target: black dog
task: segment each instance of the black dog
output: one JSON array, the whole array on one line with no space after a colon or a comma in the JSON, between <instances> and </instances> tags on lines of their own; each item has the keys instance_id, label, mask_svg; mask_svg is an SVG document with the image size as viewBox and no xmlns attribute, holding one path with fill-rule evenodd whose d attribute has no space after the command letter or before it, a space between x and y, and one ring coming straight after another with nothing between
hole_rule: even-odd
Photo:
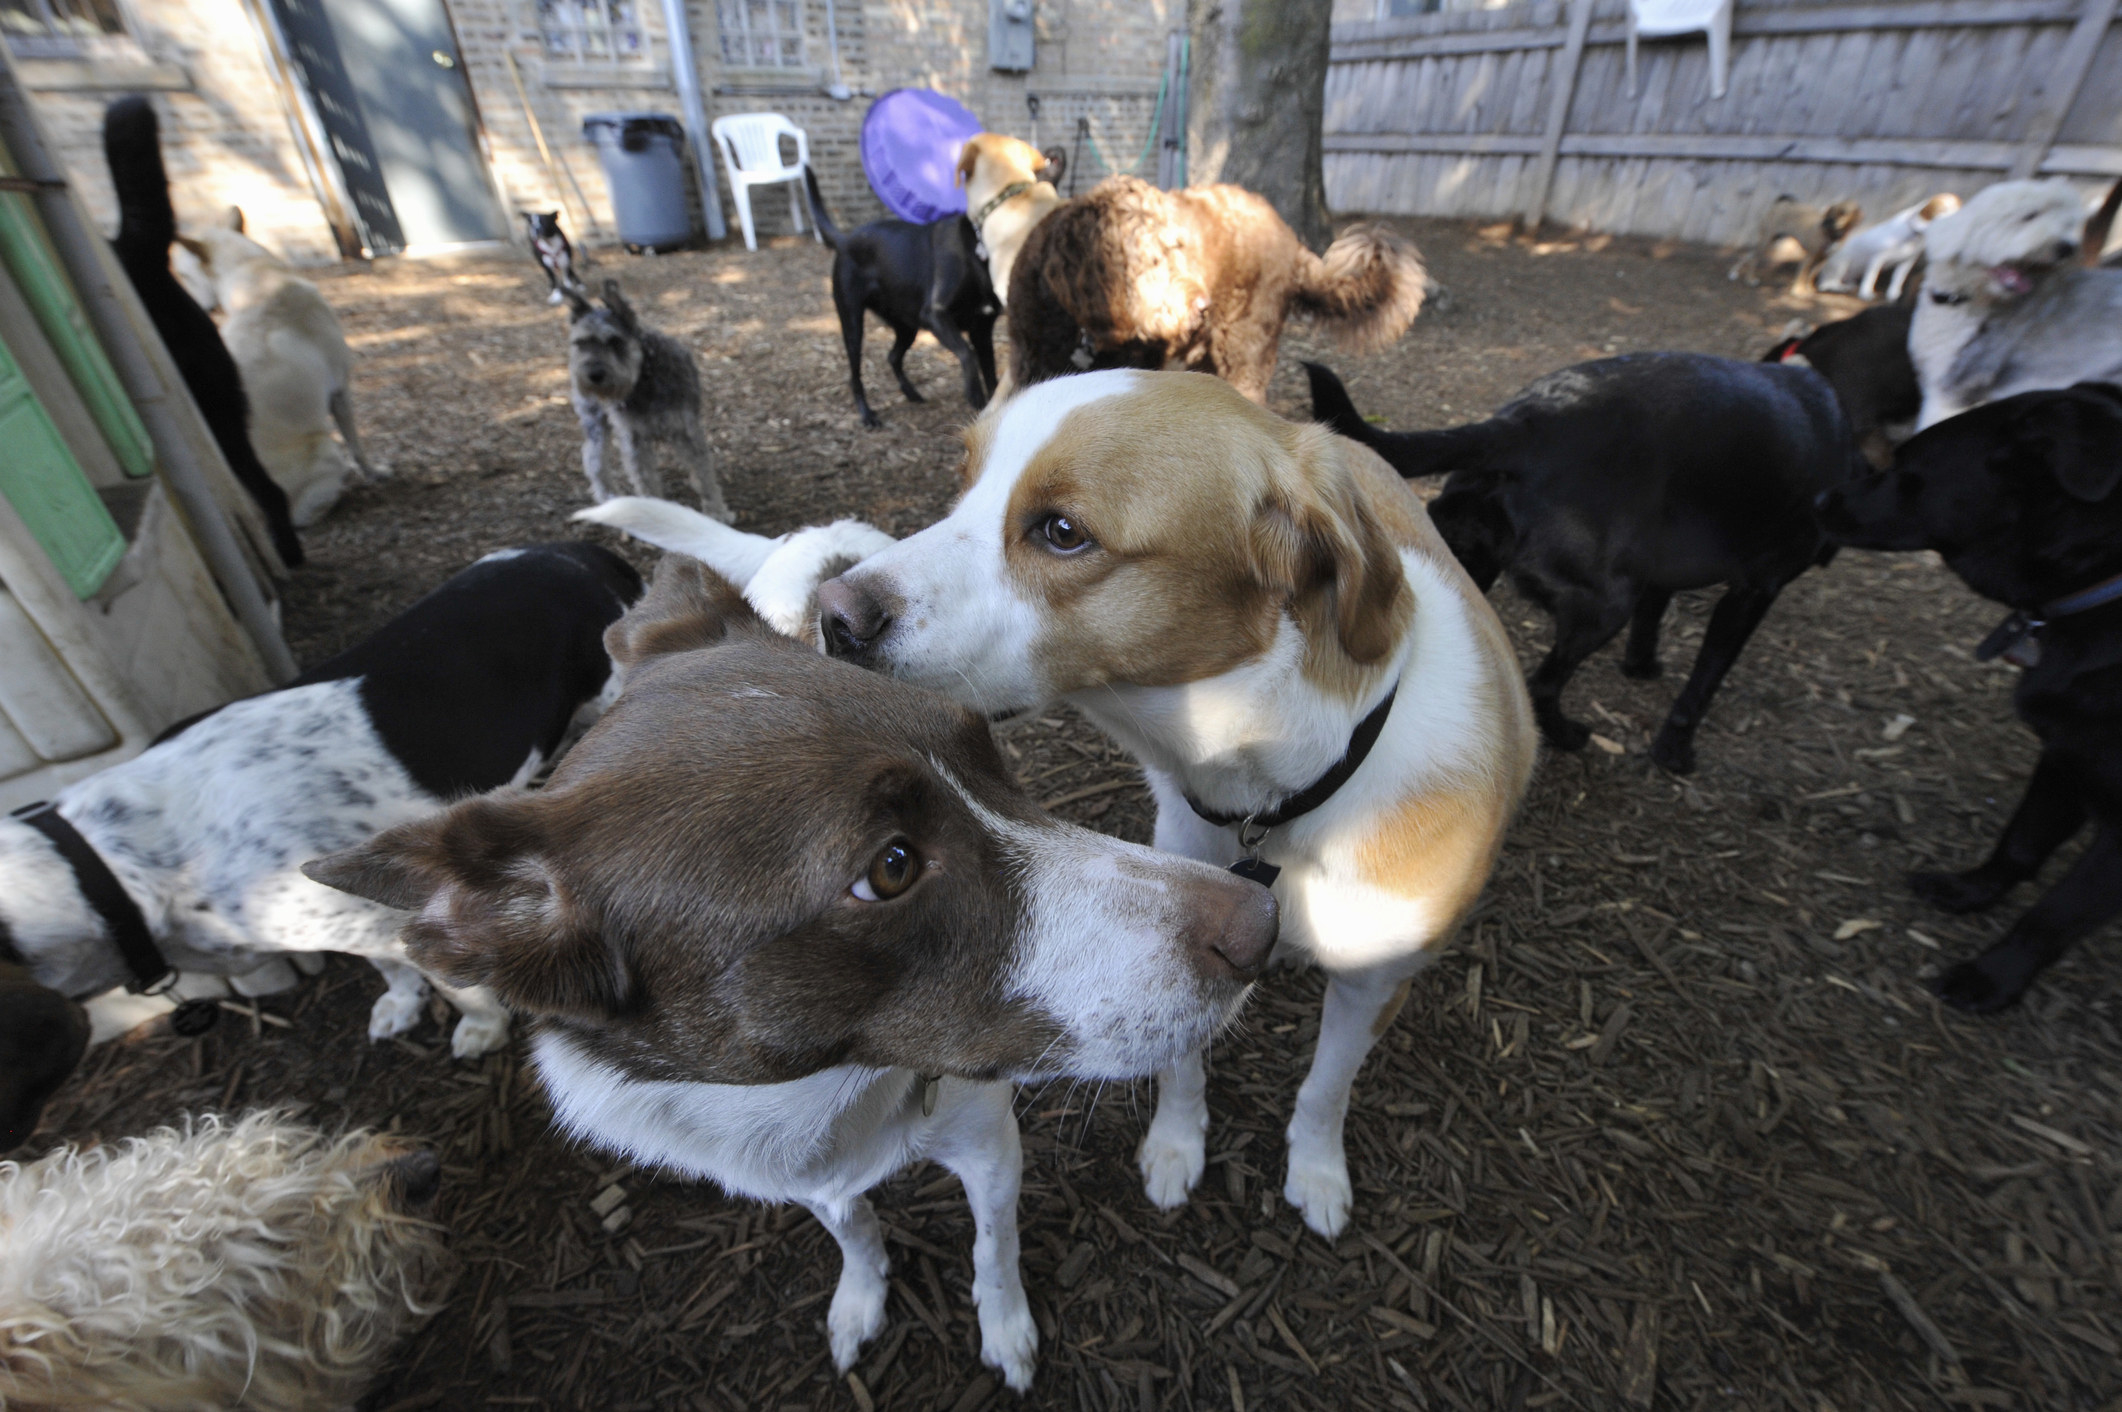
<instances>
[{"instance_id":1,"label":"black dog","mask_svg":"<svg viewBox=\"0 0 2122 1412\"><path fill-rule=\"evenodd\" d=\"M1765 355L1762 361L1780 363L1799 358L1827 378L1840 401L1860 450L1874 467L1883 469L1892 463L1894 446L1910 433L1921 409L1921 391L1907 345L1914 309L1912 302L1872 307L1848 319L1828 323L1804 338L1785 338Z\"/></svg>"},{"instance_id":2,"label":"black dog","mask_svg":"<svg viewBox=\"0 0 2122 1412\"><path fill-rule=\"evenodd\" d=\"M575 268L576 258L570 242L560 227L560 211L534 212L525 210L520 213L525 223L532 252L549 279L551 290L547 303L556 306L566 301L568 293L584 295L586 290Z\"/></svg>"},{"instance_id":3,"label":"black dog","mask_svg":"<svg viewBox=\"0 0 2122 1412\"><path fill-rule=\"evenodd\" d=\"M1892 469L1822 496L1819 516L1829 533L1846 545L1889 550L1935 549L1970 588L2015 610L1974 653L1979 661L2001 655L2026 669L2014 695L2017 712L2042 740L2042 751L2025 795L1989 860L1966 873L1915 873L1910 882L1918 896L1950 912L1969 912L1993 906L2092 819L2095 837L2070 870L1990 950L1943 973L1937 988L1947 1003L1982 1014L2016 1003L2034 978L2076 942L2122 912L2122 492L2122 388L2085 382L2068 390L2025 393L1984 405L1931 427L1903 445Z\"/></svg>"},{"instance_id":4,"label":"black dog","mask_svg":"<svg viewBox=\"0 0 2122 1412\"><path fill-rule=\"evenodd\" d=\"M851 389L862 426L874 429L884 425L867 402L861 368L865 311L874 311L892 327L896 338L887 360L907 400L925 401L904 373L904 357L923 327L961 362L968 405L982 409L998 383L991 334L1001 309L972 225L961 213L925 225L896 219L877 220L843 236L827 213L815 176L806 167L805 176L811 213L824 242L836 251L832 275L832 292L849 360Z\"/></svg>"},{"instance_id":5,"label":"black dog","mask_svg":"<svg viewBox=\"0 0 2122 1412\"><path fill-rule=\"evenodd\" d=\"M1656 644L1663 615L1674 591L1728 584L1710 619L1694 668L1650 751L1655 762L1678 774L1694 768L1693 736L1718 686L1786 583L1835 552L1814 520L1813 497L1862 468L1830 384L1811 370L1681 353L1647 353L1567 367L1533 383L1488 420L1450 430L1394 434L1367 425L1332 372L1308 363L1315 419L1379 452L1403 477L1450 473L1429 513L1444 539L1484 593L1506 569L1517 589L1556 617L1555 645L1528 680L1537 721L1550 745L1581 750L1591 731L1563 713L1558 698L1580 663L1630 623L1621 671L1639 679L1661 674Z\"/></svg>"},{"instance_id":6,"label":"black dog","mask_svg":"<svg viewBox=\"0 0 2122 1412\"><path fill-rule=\"evenodd\" d=\"M147 98L134 95L109 105L104 126L105 153L120 208L120 225L112 246L235 477L262 511L279 557L290 569L304 563L304 553L292 522L286 493L258 460L248 436L249 409L240 374L211 317L187 293L171 271L168 252L176 236L176 223L160 148L158 119Z\"/></svg>"}]
</instances>

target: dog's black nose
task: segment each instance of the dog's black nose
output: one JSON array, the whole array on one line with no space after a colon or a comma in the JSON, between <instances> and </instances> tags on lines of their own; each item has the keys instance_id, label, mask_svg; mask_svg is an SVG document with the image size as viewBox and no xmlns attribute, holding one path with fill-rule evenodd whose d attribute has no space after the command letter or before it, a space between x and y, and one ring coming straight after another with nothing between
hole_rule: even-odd
<instances>
[{"instance_id":1,"label":"dog's black nose","mask_svg":"<svg viewBox=\"0 0 2122 1412\"><path fill-rule=\"evenodd\" d=\"M891 622L890 614L874 596L843 578L832 579L819 588L818 597L822 636L829 656L856 661L869 653Z\"/></svg>"},{"instance_id":2,"label":"dog's black nose","mask_svg":"<svg viewBox=\"0 0 2122 1412\"><path fill-rule=\"evenodd\" d=\"M441 1166L438 1155L430 1149L423 1148L393 1160L391 1164L405 1205L416 1208L426 1206L438 1194L441 1177Z\"/></svg>"},{"instance_id":3,"label":"dog's black nose","mask_svg":"<svg viewBox=\"0 0 2122 1412\"><path fill-rule=\"evenodd\" d=\"M594 385L600 385L606 381L606 373L603 369L594 368L587 371L585 375L587 381Z\"/></svg>"}]
</instances>

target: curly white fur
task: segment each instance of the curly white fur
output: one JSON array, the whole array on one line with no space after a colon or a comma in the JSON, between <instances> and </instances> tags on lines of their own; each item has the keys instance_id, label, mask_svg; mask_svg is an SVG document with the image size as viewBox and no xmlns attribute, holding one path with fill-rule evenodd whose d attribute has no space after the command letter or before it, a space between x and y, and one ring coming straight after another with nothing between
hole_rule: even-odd
<instances>
[{"instance_id":1,"label":"curly white fur","mask_svg":"<svg viewBox=\"0 0 2122 1412\"><path fill-rule=\"evenodd\" d=\"M32 1164L0 1163L0 1409L95 1408L112 1412L309 1411L350 1406L397 1337L435 1307L451 1267L434 1225L405 1212L393 1160L409 1150L399 1141L359 1131L334 1139L266 1111L230 1122L210 1116L107 1147L61 1149Z\"/></svg>"}]
</instances>

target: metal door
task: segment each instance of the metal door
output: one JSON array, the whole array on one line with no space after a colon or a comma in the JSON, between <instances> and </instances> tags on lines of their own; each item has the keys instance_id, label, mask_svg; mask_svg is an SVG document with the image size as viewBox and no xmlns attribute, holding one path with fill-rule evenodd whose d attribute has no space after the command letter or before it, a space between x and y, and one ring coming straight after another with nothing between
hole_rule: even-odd
<instances>
[{"instance_id":1,"label":"metal door","mask_svg":"<svg viewBox=\"0 0 2122 1412\"><path fill-rule=\"evenodd\" d=\"M270 0L291 61L311 99L352 204L352 215L362 243L372 255L395 254L407 245L357 93L347 71L330 21L319 0Z\"/></svg>"}]
</instances>

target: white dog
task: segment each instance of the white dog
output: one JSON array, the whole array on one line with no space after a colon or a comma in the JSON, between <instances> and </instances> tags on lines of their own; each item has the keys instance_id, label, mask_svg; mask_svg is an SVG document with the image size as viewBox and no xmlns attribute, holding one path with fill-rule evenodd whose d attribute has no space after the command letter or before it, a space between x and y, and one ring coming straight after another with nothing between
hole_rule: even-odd
<instances>
[{"instance_id":1,"label":"white dog","mask_svg":"<svg viewBox=\"0 0 2122 1412\"><path fill-rule=\"evenodd\" d=\"M1986 188L1957 212L1935 222L1926 234L1929 264L1909 335L1909 349L1924 396L1918 431L1977 405L2027 391L2068 387L2080 381L2122 380L2122 269L2086 268L2077 260L2088 214L2075 188L2061 178L2044 181L2007 181Z\"/></svg>"},{"instance_id":2,"label":"white dog","mask_svg":"<svg viewBox=\"0 0 2122 1412\"><path fill-rule=\"evenodd\" d=\"M228 315L221 336L239 367L250 406L250 436L260 461L288 495L294 525L309 526L326 514L342 494L349 470L331 434L335 423L361 476L373 482L387 474L369 460L357 434L350 396L351 355L336 315L315 284L300 277L264 247L244 236L241 208L230 207L228 225L181 238L183 246L199 264L198 279L213 291L209 308L219 307Z\"/></svg>"},{"instance_id":3,"label":"white dog","mask_svg":"<svg viewBox=\"0 0 2122 1412\"><path fill-rule=\"evenodd\" d=\"M351 1407L397 1339L438 1306L452 1267L434 1224L418 1215L430 1204L441 1174L436 1155L393 1138L358 1131L333 1140L267 1112L228 1122L208 1117L105 1148L62 1148L34 1163L0 1165L0 1408L237 1409L255 1412L314 1412Z\"/></svg>"},{"instance_id":4,"label":"white dog","mask_svg":"<svg viewBox=\"0 0 2122 1412\"><path fill-rule=\"evenodd\" d=\"M1877 282L1889 269L1892 273L1885 299L1898 302L1907 278L1924 249L1923 233L1933 222L1959 209L1962 201L1953 193L1941 193L1899 212L1887 220L1861 230L1834 248L1816 279L1816 288L1823 292L1854 293L1867 300L1878 297Z\"/></svg>"}]
</instances>

